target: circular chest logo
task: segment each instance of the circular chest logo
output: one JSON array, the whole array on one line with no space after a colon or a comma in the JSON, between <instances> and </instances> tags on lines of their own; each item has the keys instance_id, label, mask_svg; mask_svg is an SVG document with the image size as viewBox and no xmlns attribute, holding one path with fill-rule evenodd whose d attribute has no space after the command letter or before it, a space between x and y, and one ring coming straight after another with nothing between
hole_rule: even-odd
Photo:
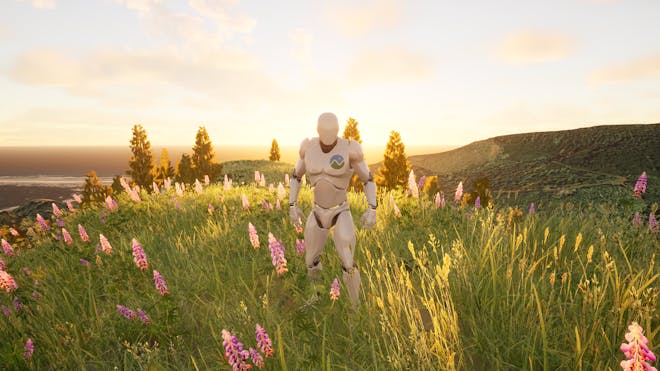
<instances>
[{"instance_id":1,"label":"circular chest logo","mask_svg":"<svg viewBox=\"0 0 660 371\"><path fill-rule=\"evenodd\" d=\"M341 169L345 164L344 158L340 155L338 154L334 154L330 159L330 166L334 169Z\"/></svg>"}]
</instances>

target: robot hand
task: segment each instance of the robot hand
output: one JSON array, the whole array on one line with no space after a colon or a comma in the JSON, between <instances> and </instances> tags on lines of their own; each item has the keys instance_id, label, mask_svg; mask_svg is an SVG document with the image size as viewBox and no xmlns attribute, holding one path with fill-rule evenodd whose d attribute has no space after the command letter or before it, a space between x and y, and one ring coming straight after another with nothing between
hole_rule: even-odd
<instances>
[{"instance_id":1,"label":"robot hand","mask_svg":"<svg viewBox=\"0 0 660 371\"><path fill-rule=\"evenodd\" d=\"M376 223L376 210L369 207L366 211L362 216L360 220L361 223L364 229L370 229L374 227Z\"/></svg>"},{"instance_id":2,"label":"robot hand","mask_svg":"<svg viewBox=\"0 0 660 371\"><path fill-rule=\"evenodd\" d=\"M300 207L294 204L290 206L290 210L289 212L292 223L297 227L300 228L302 227L302 222L304 219L304 215Z\"/></svg>"}]
</instances>

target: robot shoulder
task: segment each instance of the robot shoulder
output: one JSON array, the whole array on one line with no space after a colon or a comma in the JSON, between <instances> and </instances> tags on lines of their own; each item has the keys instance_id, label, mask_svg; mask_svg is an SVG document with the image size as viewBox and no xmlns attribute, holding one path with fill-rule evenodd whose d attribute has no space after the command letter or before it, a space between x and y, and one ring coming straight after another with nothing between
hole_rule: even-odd
<instances>
[{"instance_id":1,"label":"robot shoulder","mask_svg":"<svg viewBox=\"0 0 660 371\"><path fill-rule=\"evenodd\" d=\"M351 162L359 162L363 160L364 156L363 151L361 146L358 142L351 139L352 140L348 140L349 153L349 157Z\"/></svg>"},{"instance_id":2,"label":"robot shoulder","mask_svg":"<svg viewBox=\"0 0 660 371\"><path fill-rule=\"evenodd\" d=\"M311 141L309 138L305 138L301 143L299 148L299 152L300 158L304 158L306 151Z\"/></svg>"}]
</instances>

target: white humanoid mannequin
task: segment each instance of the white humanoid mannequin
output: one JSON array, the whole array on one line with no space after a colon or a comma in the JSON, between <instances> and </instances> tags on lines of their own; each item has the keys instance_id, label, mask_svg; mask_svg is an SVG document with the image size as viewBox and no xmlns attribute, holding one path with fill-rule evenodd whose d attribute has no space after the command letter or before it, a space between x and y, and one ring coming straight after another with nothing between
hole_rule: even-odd
<instances>
[{"instance_id":1,"label":"white humanoid mannequin","mask_svg":"<svg viewBox=\"0 0 660 371\"><path fill-rule=\"evenodd\" d=\"M302 176L307 173L313 189L314 199L313 208L307 219L304 232L306 251L305 259L309 278L319 278L322 267L320 258L330 230L334 226L333 235L335 246L343 267L343 281L348 290L352 306L357 307L359 300L360 276L353 259L356 240L354 225L347 198L347 192L354 170L365 184L364 189L368 205L367 210L361 219L364 228L372 228L376 223L376 185L365 161L360 144L354 141L338 137L339 127L337 117L331 113L324 113L319 116L317 129L319 137L303 140L300 146L300 157L294 169L290 183L290 216L294 224L298 227L305 216L296 204Z\"/></svg>"}]
</instances>

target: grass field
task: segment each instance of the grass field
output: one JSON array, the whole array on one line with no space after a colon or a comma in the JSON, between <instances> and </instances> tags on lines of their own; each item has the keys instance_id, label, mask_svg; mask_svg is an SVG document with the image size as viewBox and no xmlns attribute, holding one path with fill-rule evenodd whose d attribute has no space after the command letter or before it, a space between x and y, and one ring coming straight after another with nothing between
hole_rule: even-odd
<instances>
[{"instance_id":1,"label":"grass field","mask_svg":"<svg viewBox=\"0 0 660 371\"><path fill-rule=\"evenodd\" d=\"M254 326L261 325L272 341L273 356L264 358L264 370L503 369L618 369L624 354L618 349L632 320L641 324L652 351L660 343L658 307L658 234L650 231L648 225L633 225L630 218L636 210L656 210L647 200L629 200L622 204L540 204L535 214L510 208L476 209L454 205L437 208L431 199L407 197L405 192L379 193L378 224L374 230L358 230L356 258L362 277L362 303L353 311L342 283L338 301L330 300L330 284L341 275L341 265L329 239L323 259L322 296L314 302L303 258L296 251L296 240L302 238L288 220L288 210L265 210L262 201L275 205L278 192L255 186L249 177L260 163L245 163L233 173L246 173L245 185L224 189L222 184L207 185L199 195L192 186L180 197L173 190L154 195L142 192L139 204L123 193L118 196L118 211L108 211L103 205L65 213L61 220L74 242L66 244L54 219L49 232L40 232L35 223L24 224L19 238L2 229L3 237L16 249L16 256L2 256L8 272L18 284L14 292L0 292L0 305L6 306L6 315L0 315L0 363L8 369L230 369L221 337L225 328L246 347L258 349ZM269 232L284 245L288 271L278 275L273 265L267 237ZM141 271L134 261L131 239L138 240L147 257L148 269ZM367 207L363 194L348 194L355 221ZM116 305L145 312L151 323L123 317ZM307 213L311 206L311 189L303 187L298 201ZM153 270L160 272L169 290L163 296L154 285ZM248 222L256 227L261 247L254 248L248 236ZM28 338L33 340L34 353L28 360L23 355ZM113 248L109 255L99 246L102 233ZM283 182L284 172L265 175L268 182ZM86 229L91 241L84 243L78 233L78 223ZM242 193L251 202L248 211L241 207ZM390 195L401 211L401 217L394 216Z\"/></svg>"}]
</instances>

